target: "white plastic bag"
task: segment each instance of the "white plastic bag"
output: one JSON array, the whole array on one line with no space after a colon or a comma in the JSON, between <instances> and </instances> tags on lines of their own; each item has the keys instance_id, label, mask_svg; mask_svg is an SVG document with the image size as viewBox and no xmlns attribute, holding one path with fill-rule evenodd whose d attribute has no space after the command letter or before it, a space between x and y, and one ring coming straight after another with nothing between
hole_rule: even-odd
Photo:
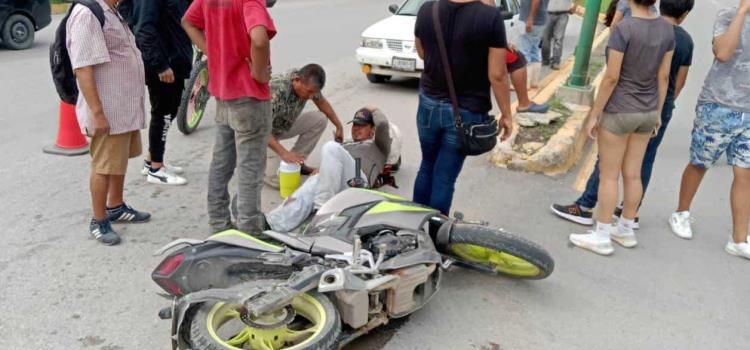
<instances>
[{"instance_id":1,"label":"white plastic bag","mask_svg":"<svg viewBox=\"0 0 750 350\"><path fill-rule=\"evenodd\" d=\"M289 232L296 228L309 216L313 209L316 190L318 182L318 176L316 175L308 178L306 182L276 208L266 215L266 219L273 231L284 233Z\"/></svg>"}]
</instances>

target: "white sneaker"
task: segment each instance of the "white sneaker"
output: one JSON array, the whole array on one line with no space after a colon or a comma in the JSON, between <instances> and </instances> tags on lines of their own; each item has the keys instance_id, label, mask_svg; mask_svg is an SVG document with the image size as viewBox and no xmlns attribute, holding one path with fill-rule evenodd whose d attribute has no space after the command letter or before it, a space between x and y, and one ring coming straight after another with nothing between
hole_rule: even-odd
<instances>
[{"instance_id":1,"label":"white sneaker","mask_svg":"<svg viewBox=\"0 0 750 350\"><path fill-rule=\"evenodd\" d=\"M147 182L155 184L172 185L184 185L187 183L186 179L177 175L171 173L166 170L164 166L157 171L156 173L149 171L147 175Z\"/></svg>"},{"instance_id":2,"label":"white sneaker","mask_svg":"<svg viewBox=\"0 0 750 350\"><path fill-rule=\"evenodd\" d=\"M163 164L162 167L164 170L165 168L168 173L179 175L179 174L183 174L184 172L183 168L176 166L165 164ZM144 165L141 171L141 175L145 176L148 175L149 171L150 171L150 167L144 163Z\"/></svg>"},{"instance_id":3,"label":"white sneaker","mask_svg":"<svg viewBox=\"0 0 750 350\"><path fill-rule=\"evenodd\" d=\"M604 236L590 230L587 234L571 234L569 237L570 242L577 246L591 251L597 254L604 255L611 255L614 251L609 235Z\"/></svg>"},{"instance_id":4,"label":"white sneaker","mask_svg":"<svg viewBox=\"0 0 750 350\"><path fill-rule=\"evenodd\" d=\"M637 246L637 240L634 232L632 228L627 228L620 225L615 226L610 234L611 239L622 246L626 248L631 248Z\"/></svg>"},{"instance_id":5,"label":"white sneaker","mask_svg":"<svg viewBox=\"0 0 750 350\"><path fill-rule=\"evenodd\" d=\"M691 226L692 219L688 211L681 212L676 212L671 215L669 222L672 232L679 237L685 239L692 239L693 233Z\"/></svg>"},{"instance_id":6,"label":"white sneaker","mask_svg":"<svg viewBox=\"0 0 750 350\"><path fill-rule=\"evenodd\" d=\"M730 237L729 241L725 247L725 251L730 254L736 256L745 258L750 260L750 243L746 242L740 243L734 243L733 239ZM747 239L750 240L750 238Z\"/></svg>"}]
</instances>

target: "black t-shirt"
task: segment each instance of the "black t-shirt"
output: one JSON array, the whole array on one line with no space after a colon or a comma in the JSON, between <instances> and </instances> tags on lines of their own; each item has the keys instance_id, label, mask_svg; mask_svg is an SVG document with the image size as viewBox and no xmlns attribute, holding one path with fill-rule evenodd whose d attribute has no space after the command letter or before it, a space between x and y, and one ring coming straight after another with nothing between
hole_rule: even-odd
<instances>
[{"instance_id":1,"label":"black t-shirt","mask_svg":"<svg viewBox=\"0 0 750 350\"><path fill-rule=\"evenodd\" d=\"M675 95L675 87L677 74L680 68L684 66L690 66L692 62L694 44L690 35L681 26L674 26L675 42L675 47L672 60L667 94L665 104L667 106L674 106Z\"/></svg>"},{"instance_id":2,"label":"black t-shirt","mask_svg":"<svg viewBox=\"0 0 750 350\"><path fill-rule=\"evenodd\" d=\"M439 13L457 95L460 107L476 113L487 113L492 107L490 96L490 84L488 76L488 57L490 48L506 48L507 44L504 23L499 9L477 1L466 3L455 3L445 0L441 0ZM424 52L425 67L421 79L421 90L428 96L444 100L450 100L432 17L432 7L434 2L427 2L421 8L418 14L415 29L415 36L420 39Z\"/></svg>"}]
</instances>

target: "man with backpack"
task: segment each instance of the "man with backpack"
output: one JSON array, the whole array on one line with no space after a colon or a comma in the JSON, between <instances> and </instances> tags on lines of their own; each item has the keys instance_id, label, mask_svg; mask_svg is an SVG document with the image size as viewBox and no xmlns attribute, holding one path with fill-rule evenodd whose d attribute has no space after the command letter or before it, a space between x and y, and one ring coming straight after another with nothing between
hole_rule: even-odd
<instances>
[{"instance_id":1,"label":"man with backpack","mask_svg":"<svg viewBox=\"0 0 750 350\"><path fill-rule=\"evenodd\" d=\"M146 75L146 84L148 88L151 105L151 117L148 135L149 145L148 157L144 161L144 166L140 174L145 175L148 183L168 185L184 185L187 181L179 175L183 172L179 167L165 164L164 159L166 140L170 124L175 117L181 101L185 81L190 75L192 63L192 48L190 40L182 28L180 22L188 6L188 0L129 0L122 3L118 8L128 22L135 36L137 44L142 53Z\"/></svg>"},{"instance_id":2,"label":"man with backpack","mask_svg":"<svg viewBox=\"0 0 750 350\"><path fill-rule=\"evenodd\" d=\"M144 66L133 35L115 8L116 0L80 0L75 3L61 26L65 26L65 30L58 30L58 36L63 31L69 62L80 89L76 109L82 132L91 137L90 150L92 159L90 181L93 211L93 218L90 224L90 234L102 244L113 245L120 242L119 236L111 227L111 222L144 222L150 220L150 214L137 211L123 201L124 182L128 159L141 155L140 129L145 128L145 109Z\"/></svg>"}]
</instances>

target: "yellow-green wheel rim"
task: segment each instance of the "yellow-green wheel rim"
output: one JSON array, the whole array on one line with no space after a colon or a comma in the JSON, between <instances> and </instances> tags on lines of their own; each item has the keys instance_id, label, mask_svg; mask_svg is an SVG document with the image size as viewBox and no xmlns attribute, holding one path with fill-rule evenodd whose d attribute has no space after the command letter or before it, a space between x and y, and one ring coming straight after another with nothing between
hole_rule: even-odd
<instances>
[{"instance_id":1,"label":"yellow-green wheel rim","mask_svg":"<svg viewBox=\"0 0 750 350\"><path fill-rule=\"evenodd\" d=\"M467 262L482 264L491 268L495 271L504 274L522 277L533 277L540 274L540 269L533 264L523 259L507 253L483 247L477 245L460 243L461 244L451 244L449 248L453 254Z\"/></svg>"},{"instance_id":2,"label":"yellow-green wheel rim","mask_svg":"<svg viewBox=\"0 0 750 350\"><path fill-rule=\"evenodd\" d=\"M291 305L298 315L308 320L313 326L302 330L292 330L284 326L272 329L262 329L246 326L230 339L224 339L218 335L217 330L230 321L235 320L240 323L239 306L225 303L217 303L209 311L206 322L209 333L213 340L227 349L238 350L254 349L263 350L290 350L299 349L311 343L323 330L327 317L324 307L319 301L308 294L304 294L294 299Z\"/></svg>"}]
</instances>

